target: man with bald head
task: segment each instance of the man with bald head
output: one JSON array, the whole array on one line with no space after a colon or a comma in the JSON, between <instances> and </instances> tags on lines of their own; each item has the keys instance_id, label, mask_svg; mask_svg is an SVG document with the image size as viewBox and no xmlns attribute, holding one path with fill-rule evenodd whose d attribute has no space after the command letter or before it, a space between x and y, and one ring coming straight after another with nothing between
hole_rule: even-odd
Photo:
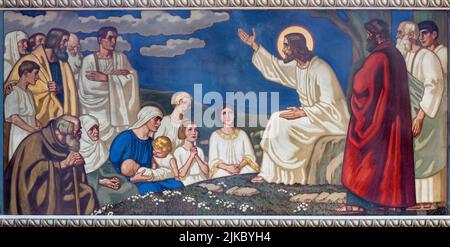
<instances>
[{"instance_id":1,"label":"man with bald head","mask_svg":"<svg viewBox=\"0 0 450 247\"><path fill-rule=\"evenodd\" d=\"M47 126L24 139L18 147L6 168L4 181L5 211L8 214L28 215L32 214L45 215L71 215L90 214L99 206L93 189L88 185L84 165L84 158L79 154L81 133L80 121L75 117L68 115L63 115L50 121Z\"/></svg>"},{"instance_id":2,"label":"man with bald head","mask_svg":"<svg viewBox=\"0 0 450 247\"><path fill-rule=\"evenodd\" d=\"M409 75L409 87L411 102L412 126L412 130L414 138L414 151L416 198L418 205L409 209L426 210L434 209L440 204L445 203L446 193L445 189L446 165L446 106L447 108L446 100L443 98L445 85L442 68L439 59L434 52L421 46L419 39L420 35L418 25L413 22L406 21L399 24L397 35L397 48L405 49L404 57Z\"/></svg>"},{"instance_id":3,"label":"man with bald head","mask_svg":"<svg viewBox=\"0 0 450 247\"><path fill-rule=\"evenodd\" d=\"M80 49L81 48L80 44L80 40L75 33L70 33L70 34L67 46L67 52L69 56L68 58L68 62L71 68L76 82L78 83L78 75L81 69L82 59L83 61L83 56Z\"/></svg>"}]
</instances>

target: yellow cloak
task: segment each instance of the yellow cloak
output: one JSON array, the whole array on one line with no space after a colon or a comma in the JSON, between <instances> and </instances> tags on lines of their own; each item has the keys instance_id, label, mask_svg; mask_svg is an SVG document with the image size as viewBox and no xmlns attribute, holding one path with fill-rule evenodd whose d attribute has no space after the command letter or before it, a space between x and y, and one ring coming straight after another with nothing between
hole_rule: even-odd
<instances>
[{"instance_id":1,"label":"yellow cloak","mask_svg":"<svg viewBox=\"0 0 450 247\"><path fill-rule=\"evenodd\" d=\"M23 61L32 61L40 65L39 78L35 85L29 85L28 89L32 92L36 108L36 119L45 126L49 120L53 119L63 114L69 114L74 116L78 116L78 102L77 91L75 81L69 64L65 62L60 61L60 65L63 79L63 87L64 101L62 105L57 98L55 92L48 92L48 82L53 81L48 60L43 47L39 45L32 53L21 58L14 66L5 83L6 84L17 82L19 78L18 68Z\"/></svg>"}]
</instances>

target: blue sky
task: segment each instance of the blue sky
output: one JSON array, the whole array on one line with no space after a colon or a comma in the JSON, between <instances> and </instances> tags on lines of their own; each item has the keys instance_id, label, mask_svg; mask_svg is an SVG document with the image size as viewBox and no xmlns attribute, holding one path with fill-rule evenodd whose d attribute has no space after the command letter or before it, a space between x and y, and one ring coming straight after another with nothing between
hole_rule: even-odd
<instances>
[{"instance_id":1,"label":"blue sky","mask_svg":"<svg viewBox=\"0 0 450 247\"><path fill-rule=\"evenodd\" d=\"M251 62L252 50L239 40L236 30L240 27L251 33L252 26L256 29L257 41L269 51L277 55L275 44L279 33L285 28L292 25L301 25L310 30L315 40L315 54L328 62L335 71L344 91L345 91L351 64L351 40L332 23L325 19L311 17L308 11L286 10L235 10L231 11L219 11L229 13L229 20L215 23L211 27L200 29L190 34L146 36L135 33L119 34L131 44L131 50L126 52L132 64L139 74L141 87L167 91L185 91L193 93L193 83L201 83L203 87L203 92L216 91L220 93L240 91L245 92L280 92L280 108L299 105L297 93L293 90L265 80ZM205 44L204 48L190 49L184 54L172 58L141 56L139 48L154 45L164 45L168 39L186 39L193 38L203 40ZM76 13L81 17L93 16L98 19L103 19L113 16L131 15L136 18L141 18L141 11L83 11ZM396 27L399 22L412 19L412 11L393 11L392 18L392 26ZM189 19L191 11L166 11L171 15ZM42 11L23 11L22 13L31 16L36 16L46 14ZM95 36L95 32L85 33L76 33L82 38ZM395 27L391 32L395 36Z\"/></svg>"}]
</instances>

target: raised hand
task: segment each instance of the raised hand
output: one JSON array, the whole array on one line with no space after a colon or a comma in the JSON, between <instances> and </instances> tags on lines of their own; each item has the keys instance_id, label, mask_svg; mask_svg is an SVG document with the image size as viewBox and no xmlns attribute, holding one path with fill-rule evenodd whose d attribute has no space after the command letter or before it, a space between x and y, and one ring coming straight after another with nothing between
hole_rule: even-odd
<instances>
[{"instance_id":1,"label":"raised hand","mask_svg":"<svg viewBox=\"0 0 450 247\"><path fill-rule=\"evenodd\" d=\"M260 47L259 46L256 42L256 32L254 28L252 28L252 36L251 36L244 31L243 29L239 28L238 31L238 35L242 41L251 47L255 50L256 50Z\"/></svg>"}]
</instances>

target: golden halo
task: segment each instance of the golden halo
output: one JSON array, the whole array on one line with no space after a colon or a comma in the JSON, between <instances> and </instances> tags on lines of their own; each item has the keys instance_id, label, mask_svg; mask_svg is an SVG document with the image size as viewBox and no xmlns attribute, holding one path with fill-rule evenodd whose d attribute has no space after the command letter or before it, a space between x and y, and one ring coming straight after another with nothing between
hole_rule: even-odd
<instances>
[{"instance_id":1,"label":"golden halo","mask_svg":"<svg viewBox=\"0 0 450 247\"><path fill-rule=\"evenodd\" d=\"M293 33L299 33L303 34L306 40L306 44L307 48L311 51L313 51L314 47L314 40L310 32L305 28L301 26L290 26L286 28L279 34L277 42L277 50L279 54L283 59L285 58L285 54L282 52L283 48L284 37L288 34Z\"/></svg>"}]
</instances>

